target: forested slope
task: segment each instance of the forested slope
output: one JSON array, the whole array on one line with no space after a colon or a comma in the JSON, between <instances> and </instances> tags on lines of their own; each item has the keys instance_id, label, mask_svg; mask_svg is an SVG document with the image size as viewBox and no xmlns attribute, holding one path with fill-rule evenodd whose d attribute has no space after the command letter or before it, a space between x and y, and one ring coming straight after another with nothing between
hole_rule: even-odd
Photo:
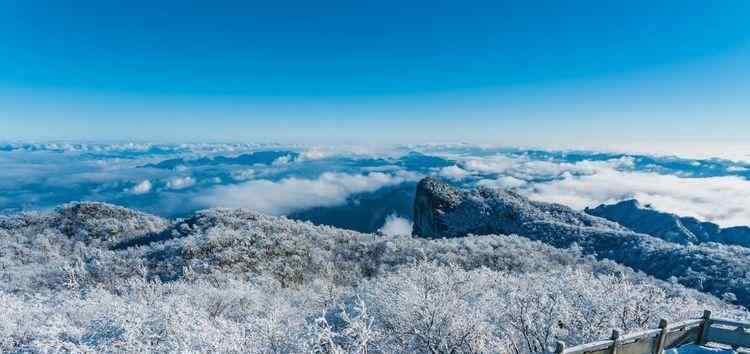
<instances>
[{"instance_id":1,"label":"forested slope","mask_svg":"<svg viewBox=\"0 0 750 354\"><path fill-rule=\"evenodd\" d=\"M600 338L616 327L627 331L655 325L659 318L681 319L696 316L706 307L730 317L747 317L746 313L711 296L671 283L657 280L614 263L582 255L580 248L560 249L518 236L494 235L432 240L406 236L388 237L365 234L234 209L204 210L186 219L171 221L101 203L67 204L51 212L3 217L0 226L0 302L4 318L0 323L0 351L12 353L71 352L123 353L159 352L286 353L538 353L558 339L573 343ZM83 237L87 235L106 241L94 242Z\"/></svg>"}]
</instances>

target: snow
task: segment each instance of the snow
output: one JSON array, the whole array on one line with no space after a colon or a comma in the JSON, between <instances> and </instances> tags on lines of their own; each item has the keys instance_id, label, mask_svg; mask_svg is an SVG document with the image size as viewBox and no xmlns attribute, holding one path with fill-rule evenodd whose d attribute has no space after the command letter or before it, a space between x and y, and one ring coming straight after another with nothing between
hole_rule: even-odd
<instances>
[{"instance_id":1,"label":"snow","mask_svg":"<svg viewBox=\"0 0 750 354\"><path fill-rule=\"evenodd\" d=\"M0 216L0 308L4 309L0 330L0 353L68 352L249 353L461 353L512 352L527 354L542 352L556 340L579 344L606 337L614 326L626 332L654 327L660 317L676 321L697 316L704 308L724 317L749 317L715 298L672 284L658 281L616 264L583 256L578 248L559 249L518 236L491 235L431 240L411 237L365 234L272 216L243 209L210 209L181 220L169 220L103 203L67 204L47 213Z\"/></svg>"},{"instance_id":2,"label":"snow","mask_svg":"<svg viewBox=\"0 0 750 354\"><path fill-rule=\"evenodd\" d=\"M665 354L733 354L737 352L732 350L726 349L716 348L704 346L694 345L686 345L678 348L668 349L670 350L665 350Z\"/></svg>"}]
</instances>

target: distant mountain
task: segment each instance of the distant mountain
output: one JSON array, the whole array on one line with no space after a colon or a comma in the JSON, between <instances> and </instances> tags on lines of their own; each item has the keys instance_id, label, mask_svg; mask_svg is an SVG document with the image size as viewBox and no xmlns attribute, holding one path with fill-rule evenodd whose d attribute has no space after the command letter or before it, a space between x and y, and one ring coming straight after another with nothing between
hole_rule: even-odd
<instances>
[{"instance_id":1,"label":"distant mountain","mask_svg":"<svg viewBox=\"0 0 750 354\"><path fill-rule=\"evenodd\" d=\"M584 253L612 260L661 279L671 279L685 285L720 296L737 297L738 303L750 306L750 249L713 243L709 245L681 245L642 233L637 233L609 220L586 214L561 205L532 201L516 193L481 187L470 191L459 190L446 183L428 177L418 183L414 207L414 235L430 238L460 237L472 234L515 234L562 248L578 245Z\"/></svg>"},{"instance_id":2,"label":"distant mountain","mask_svg":"<svg viewBox=\"0 0 750 354\"><path fill-rule=\"evenodd\" d=\"M415 152L411 152L399 158L401 159L395 164L408 170L422 170L430 168L448 167L454 165L454 162L440 157L422 154Z\"/></svg>"},{"instance_id":3,"label":"distant mountain","mask_svg":"<svg viewBox=\"0 0 750 354\"><path fill-rule=\"evenodd\" d=\"M380 188L374 192L356 194L349 197L344 205L325 207L316 207L292 213L287 216L291 219L309 221L319 225L327 225L367 233L375 233L384 223L388 215L393 214L410 219L412 218L412 207L415 194L415 182L407 182L396 186Z\"/></svg>"},{"instance_id":4,"label":"distant mountain","mask_svg":"<svg viewBox=\"0 0 750 354\"><path fill-rule=\"evenodd\" d=\"M363 168L389 166L397 166L409 171L427 172L436 168L448 167L454 165L455 161L436 156L428 155L412 151L397 158L387 158L383 157L373 158L364 158L351 160L353 166Z\"/></svg>"},{"instance_id":5,"label":"distant mountain","mask_svg":"<svg viewBox=\"0 0 750 354\"><path fill-rule=\"evenodd\" d=\"M415 225L414 230L415 235L431 238L454 237L470 234L518 234L523 236L549 229L549 231L564 230L574 228L575 233L585 236L598 232L626 233L631 231L616 223L575 211L562 205L533 202L514 192L481 187L473 191L465 192L433 178L428 177L418 182L414 208Z\"/></svg>"},{"instance_id":6,"label":"distant mountain","mask_svg":"<svg viewBox=\"0 0 750 354\"><path fill-rule=\"evenodd\" d=\"M270 164L280 158L287 157L291 160L297 159L299 153L291 151L259 151L251 153L239 155L235 157L218 156L211 158L206 157L195 159L186 159L180 158L164 160L154 164L147 164L140 167L145 167L165 169L173 169L179 166L200 166L229 165L241 165Z\"/></svg>"},{"instance_id":7,"label":"distant mountain","mask_svg":"<svg viewBox=\"0 0 750 354\"><path fill-rule=\"evenodd\" d=\"M649 205L643 206L636 200L627 200L611 205L601 205L592 209L585 209L586 213L616 222L637 232L648 234L672 242L683 244L694 243L713 242L750 247L750 227L742 226L721 229L719 225L709 222L703 222L691 217L681 217L677 215L659 211L654 209Z\"/></svg>"}]
</instances>

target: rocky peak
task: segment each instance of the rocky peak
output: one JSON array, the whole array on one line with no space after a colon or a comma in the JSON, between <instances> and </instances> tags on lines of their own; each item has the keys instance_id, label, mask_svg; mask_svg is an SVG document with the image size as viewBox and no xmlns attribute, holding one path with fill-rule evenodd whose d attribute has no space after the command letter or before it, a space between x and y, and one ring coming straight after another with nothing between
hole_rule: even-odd
<instances>
[{"instance_id":1,"label":"rocky peak","mask_svg":"<svg viewBox=\"0 0 750 354\"><path fill-rule=\"evenodd\" d=\"M415 220L413 234L428 237L435 235L441 235L447 231L448 226L443 222L442 218L445 214L461 204L463 200L463 194L448 184L433 178L428 177L421 180L417 185L414 207L414 216Z\"/></svg>"},{"instance_id":2,"label":"rocky peak","mask_svg":"<svg viewBox=\"0 0 750 354\"><path fill-rule=\"evenodd\" d=\"M444 182L428 177L418 183L414 207L414 234L423 237L457 237L469 234L509 234L514 233L523 234L529 225L539 222L564 224L573 227L593 227L617 231L628 231L624 227L612 222L585 214L560 205L534 202L515 192L481 187L473 190L462 191Z\"/></svg>"},{"instance_id":3,"label":"rocky peak","mask_svg":"<svg viewBox=\"0 0 750 354\"><path fill-rule=\"evenodd\" d=\"M427 177L420 181L417 186L417 195L430 201L431 205L441 209L454 207L461 203L463 196L458 190L446 183L431 177Z\"/></svg>"}]
</instances>

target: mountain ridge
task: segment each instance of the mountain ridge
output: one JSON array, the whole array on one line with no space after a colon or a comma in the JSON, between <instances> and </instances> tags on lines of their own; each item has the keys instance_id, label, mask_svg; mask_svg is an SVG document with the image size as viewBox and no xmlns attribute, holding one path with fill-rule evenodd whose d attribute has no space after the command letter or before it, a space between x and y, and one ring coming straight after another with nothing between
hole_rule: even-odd
<instances>
[{"instance_id":1,"label":"mountain ridge","mask_svg":"<svg viewBox=\"0 0 750 354\"><path fill-rule=\"evenodd\" d=\"M750 226L739 226L723 228L713 222L702 222L692 217L682 217L675 214L659 211L648 205L644 206L635 199L631 199L612 204L603 204L593 208L588 208L584 211L591 215L601 217L618 223L635 231L651 235L665 240L682 244L713 242L746 247L750 247Z\"/></svg>"},{"instance_id":2,"label":"mountain ridge","mask_svg":"<svg viewBox=\"0 0 750 354\"><path fill-rule=\"evenodd\" d=\"M543 353L556 339L572 343L602 339L615 327L628 331L653 327L659 318L687 319L707 309L726 317L748 318L746 310L729 302L742 303L728 296L721 299L674 282L661 280L612 261L585 255L583 247L560 248L519 235L491 235L430 239L403 235L389 236L368 234L263 214L247 209L206 209L180 219L168 220L109 204L84 202L64 205L49 211L0 217L0 308L4 308L0 353L47 352L64 348L71 352L106 352L329 353L334 345L339 353L362 353L353 343L366 335L372 353L435 353L419 339L426 332L434 344L446 339L459 344L455 353L512 352L508 338L521 344L519 354ZM466 333L479 336L478 346L462 341ZM440 327L451 331L421 331L435 325L430 318L438 318ZM720 257L718 271L732 278ZM586 215L578 219L598 219Z\"/></svg>"},{"instance_id":3,"label":"mountain ridge","mask_svg":"<svg viewBox=\"0 0 750 354\"><path fill-rule=\"evenodd\" d=\"M514 234L546 243L559 248L566 248L576 245L586 253L601 259L609 259L664 280L673 279L684 285L708 292L718 296L736 297L741 304L750 305L750 249L713 243L702 245L682 245L631 230L614 222L571 209L562 205L532 201L514 192L480 187L472 190L459 190L446 183L428 177L419 182L414 207L415 220L414 235L428 238L461 237L471 234Z\"/></svg>"}]
</instances>

